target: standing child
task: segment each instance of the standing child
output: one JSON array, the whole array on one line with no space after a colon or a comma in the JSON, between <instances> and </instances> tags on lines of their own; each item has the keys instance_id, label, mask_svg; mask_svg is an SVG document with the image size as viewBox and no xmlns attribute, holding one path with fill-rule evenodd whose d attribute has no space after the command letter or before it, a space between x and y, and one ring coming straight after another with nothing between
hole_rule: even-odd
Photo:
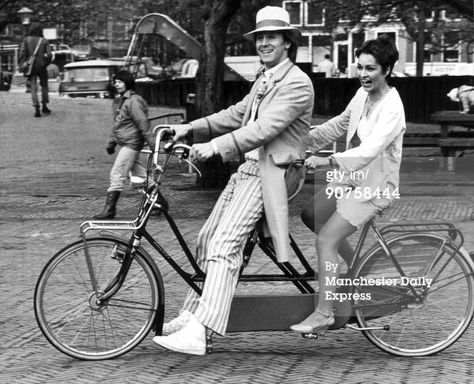
<instances>
[{"instance_id":1,"label":"standing child","mask_svg":"<svg viewBox=\"0 0 474 384\"><path fill-rule=\"evenodd\" d=\"M95 219L114 219L116 212L116 205L129 173L147 179L146 170L139 160L139 154L146 141L152 150L154 149L154 139L149 131L150 125L148 119L148 106L146 101L134 91L135 83L133 75L124 69L115 74L114 85L120 96L118 106L114 112L114 121L109 141L106 148L107 153L111 155L115 153L116 145L120 146L117 155L110 173L110 185L107 190L107 194L105 206L102 212L94 216Z\"/></svg>"}]
</instances>

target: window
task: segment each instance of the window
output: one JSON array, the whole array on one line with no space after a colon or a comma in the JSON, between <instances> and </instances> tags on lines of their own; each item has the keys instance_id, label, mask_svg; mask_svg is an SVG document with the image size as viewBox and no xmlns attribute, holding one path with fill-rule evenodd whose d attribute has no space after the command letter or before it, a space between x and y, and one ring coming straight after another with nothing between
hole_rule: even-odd
<instances>
[{"instance_id":1,"label":"window","mask_svg":"<svg viewBox=\"0 0 474 384\"><path fill-rule=\"evenodd\" d=\"M346 33L337 33L335 37L335 41L347 41L348 37L348 34Z\"/></svg>"},{"instance_id":2,"label":"window","mask_svg":"<svg viewBox=\"0 0 474 384\"><path fill-rule=\"evenodd\" d=\"M428 48L425 45L424 54L424 62L429 62L433 61L432 53L430 49L426 49Z\"/></svg>"},{"instance_id":3,"label":"window","mask_svg":"<svg viewBox=\"0 0 474 384\"><path fill-rule=\"evenodd\" d=\"M305 11L306 17L305 24L309 26L315 26L317 25L322 26L326 23L325 22L324 18L325 12L324 8L316 3L312 2L310 3L305 3L306 9L306 13Z\"/></svg>"},{"instance_id":4,"label":"window","mask_svg":"<svg viewBox=\"0 0 474 384\"><path fill-rule=\"evenodd\" d=\"M459 52L458 50L454 50L448 49L444 51L443 57L443 61L446 62L459 62Z\"/></svg>"},{"instance_id":5,"label":"window","mask_svg":"<svg viewBox=\"0 0 474 384\"><path fill-rule=\"evenodd\" d=\"M454 10L455 9L448 8L442 12L442 17L447 20L451 20L460 19L460 17L459 13Z\"/></svg>"},{"instance_id":6,"label":"window","mask_svg":"<svg viewBox=\"0 0 474 384\"><path fill-rule=\"evenodd\" d=\"M332 49L332 37L328 34L319 34L312 36L312 48L311 52L312 64L316 65L323 61L325 54L331 53Z\"/></svg>"},{"instance_id":7,"label":"window","mask_svg":"<svg viewBox=\"0 0 474 384\"><path fill-rule=\"evenodd\" d=\"M302 26L302 5L301 1L284 1L283 3L283 7L287 10L290 16L290 24L298 26Z\"/></svg>"},{"instance_id":8,"label":"window","mask_svg":"<svg viewBox=\"0 0 474 384\"><path fill-rule=\"evenodd\" d=\"M96 30L96 35L98 39L106 39L107 37L107 21L105 20L101 22L99 22L97 23Z\"/></svg>"},{"instance_id":9,"label":"window","mask_svg":"<svg viewBox=\"0 0 474 384\"><path fill-rule=\"evenodd\" d=\"M356 62L356 58L355 53L358 48L360 48L365 40L365 33L363 32L352 33L352 54L353 52L352 62Z\"/></svg>"},{"instance_id":10,"label":"window","mask_svg":"<svg viewBox=\"0 0 474 384\"><path fill-rule=\"evenodd\" d=\"M459 55L460 31L450 31L443 34L443 44L444 48L443 53L443 62L459 62Z\"/></svg>"},{"instance_id":11,"label":"window","mask_svg":"<svg viewBox=\"0 0 474 384\"><path fill-rule=\"evenodd\" d=\"M5 36L11 36L12 34L11 35L11 30L9 26L7 25L1 32L0 30L0 35Z\"/></svg>"},{"instance_id":12,"label":"window","mask_svg":"<svg viewBox=\"0 0 474 384\"><path fill-rule=\"evenodd\" d=\"M64 82L77 82L100 81L110 81L109 70L107 67L90 67L88 68L79 68L69 69L65 71L64 76Z\"/></svg>"},{"instance_id":13,"label":"window","mask_svg":"<svg viewBox=\"0 0 474 384\"><path fill-rule=\"evenodd\" d=\"M312 36L312 43L313 47L326 47L329 51L332 45L332 40L330 35L316 35Z\"/></svg>"},{"instance_id":14,"label":"window","mask_svg":"<svg viewBox=\"0 0 474 384\"><path fill-rule=\"evenodd\" d=\"M350 22L351 19L349 14L349 10L346 8L345 10L341 10L341 16L340 16L338 21L342 23L346 23Z\"/></svg>"},{"instance_id":15,"label":"window","mask_svg":"<svg viewBox=\"0 0 474 384\"><path fill-rule=\"evenodd\" d=\"M394 32L377 32L377 38L383 35L384 35L388 36L390 40L396 44L396 33Z\"/></svg>"},{"instance_id":16,"label":"window","mask_svg":"<svg viewBox=\"0 0 474 384\"><path fill-rule=\"evenodd\" d=\"M309 47L309 36L305 35L303 35L298 39L298 43L299 47Z\"/></svg>"},{"instance_id":17,"label":"window","mask_svg":"<svg viewBox=\"0 0 474 384\"><path fill-rule=\"evenodd\" d=\"M128 35L129 27L129 22L127 21L117 20L115 24L115 28L114 29L112 25L113 30L117 33L115 34L119 39L121 38L126 39L130 36Z\"/></svg>"}]
</instances>

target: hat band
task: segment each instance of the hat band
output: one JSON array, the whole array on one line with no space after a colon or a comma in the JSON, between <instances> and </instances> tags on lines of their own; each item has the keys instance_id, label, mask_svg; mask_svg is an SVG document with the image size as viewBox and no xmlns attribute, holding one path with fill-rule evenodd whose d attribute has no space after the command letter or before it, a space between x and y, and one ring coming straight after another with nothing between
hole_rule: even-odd
<instances>
[{"instance_id":1,"label":"hat band","mask_svg":"<svg viewBox=\"0 0 474 384\"><path fill-rule=\"evenodd\" d=\"M275 27L287 27L291 26L287 23L281 20L271 19L266 19L256 23L256 29L260 29L261 28L270 26Z\"/></svg>"}]
</instances>

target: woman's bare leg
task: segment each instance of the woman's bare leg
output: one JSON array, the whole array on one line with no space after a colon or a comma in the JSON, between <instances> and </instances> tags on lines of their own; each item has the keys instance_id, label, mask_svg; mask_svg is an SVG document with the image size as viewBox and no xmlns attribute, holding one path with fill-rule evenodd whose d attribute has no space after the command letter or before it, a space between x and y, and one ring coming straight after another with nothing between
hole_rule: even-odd
<instances>
[{"instance_id":1,"label":"woman's bare leg","mask_svg":"<svg viewBox=\"0 0 474 384\"><path fill-rule=\"evenodd\" d=\"M319 298L316 310L302 322L292 327L293 330L305 333L315 332L326 328L335 321L332 317L334 301L332 295L336 292L337 286L330 281L334 278L338 279L340 267L337 252L340 247L341 242L357 230L357 228L353 226L336 211L321 229L316 242L316 246L318 254L319 290Z\"/></svg>"},{"instance_id":2,"label":"woman's bare leg","mask_svg":"<svg viewBox=\"0 0 474 384\"><path fill-rule=\"evenodd\" d=\"M333 214L336 210L336 200L334 197L328 198L324 189L317 193L314 197L303 209L301 216L302 220L307 227L315 233L319 234L321 229ZM354 255L354 250L350 244L346 239L343 239L340 244L338 251L339 255L343 258L347 265L350 265Z\"/></svg>"},{"instance_id":3,"label":"woman's bare leg","mask_svg":"<svg viewBox=\"0 0 474 384\"><path fill-rule=\"evenodd\" d=\"M334 302L331 298L332 294L336 292L336 288L335 284L331 284L331 280L338 278L340 267L337 254L338 250L342 241L348 241L345 239L358 229L352 225L337 212L335 212L321 230L316 241L316 248L318 253L319 293L318 309L322 312L331 315Z\"/></svg>"}]
</instances>

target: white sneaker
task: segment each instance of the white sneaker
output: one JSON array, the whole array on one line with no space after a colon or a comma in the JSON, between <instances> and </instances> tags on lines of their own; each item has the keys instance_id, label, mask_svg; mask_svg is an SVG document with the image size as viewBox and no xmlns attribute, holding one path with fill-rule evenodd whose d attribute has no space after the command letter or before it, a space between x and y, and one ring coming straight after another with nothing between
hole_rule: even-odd
<instances>
[{"instance_id":1,"label":"white sneaker","mask_svg":"<svg viewBox=\"0 0 474 384\"><path fill-rule=\"evenodd\" d=\"M166 323L163 324L162 335L164 336L169 335L176 332L180 330L185 326L189 319L192 314L192 313L186 310L182 310L179 316Z\"/></svg>"},{"instance_id":2,"label":"white sneaker","mask_svg":"<svg viewBox=\"0 0 474 384\"><path fill-rule=\"evenodd\" d=\"M167 349L177 352L195 355L205 355L206 351L206 329L204 325L200 323L198 319L193 315L191 315L186 324L182 329L168 336L156 336L153 338L153 342Z\"/></svg>"}]
</instances>

